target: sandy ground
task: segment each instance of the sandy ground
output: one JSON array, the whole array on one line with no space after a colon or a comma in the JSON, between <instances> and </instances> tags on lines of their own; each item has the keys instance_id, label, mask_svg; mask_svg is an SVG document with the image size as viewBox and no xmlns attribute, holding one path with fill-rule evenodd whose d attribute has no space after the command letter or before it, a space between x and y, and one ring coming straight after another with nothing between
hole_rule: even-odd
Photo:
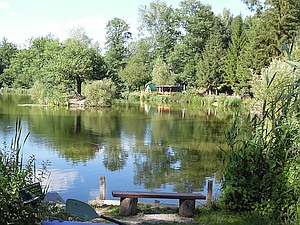
<instances>
[{"instance_id":1,"label":"sandy ground","mask_svg":"<svg viewBox=\"0 0 300 225\"><path fill-rule=\"evenodd\" d=\"M181 217L176 213L178 206L174 205L168 205L154 204L155 206L168 208L168 210L164 210L164 212L160 212L160 209L148 212L139 212L137 216L124 217L122 218L122 222L124 222L130 225L137 224L152 224L173 223L182 223L191 224L195 223L193 218L189 218ZM96 209L97 213L105 215L105 210L106 212L110 205L119 205L119 201L111 200L95 200L88 202L92 205L97 205L102 207ZM107 206L108 207L103 207L103 206ZM103 220L100 221L103 222Z\"/></svg>"}]
</instances>

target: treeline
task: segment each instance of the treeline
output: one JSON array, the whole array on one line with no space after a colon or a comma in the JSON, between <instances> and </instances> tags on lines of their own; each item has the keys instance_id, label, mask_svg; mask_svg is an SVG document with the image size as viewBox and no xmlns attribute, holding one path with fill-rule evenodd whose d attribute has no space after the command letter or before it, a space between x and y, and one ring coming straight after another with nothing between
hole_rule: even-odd
<instances>
[{"instance_id":1,"label":"treeline","mask_svg":"<svg viewBox=\"0 0 300 225\"><path fill-rule=\"evenodd\" d=\"M173 84L178 83L186 85L188 89L205 90L212 93L244 94L251 93L253 86L260 83L263 68L267 68L274 59L282 59L286 57L286 49L294 48L293 55L299 53L299 45L300 41L298 37L300 21L300 1L294 0L256 1L242 0L253 12L253 16L244 18L241 14L235 17L225 8L222 15L215 15L210 6L195 0L183 0L177 9L158 0L139 8L140 33L139 37L132 37L129 24L123 19L115 18L108 22L106 28L106 39L104 52L88 37L83 28L77 28L70 31L68 39L63 42L50 35L31 40L26 48L20 49L14 44L4 38L0 44L0 87L24 88L33 89L40 100L47 103L51 101L57 104L74 93L81 95L83 89L89 89L89 86L81 86L92 81L103 80L102 88L108 81L110 87L107 91L116 92L120 96L124 93L141 90L148 82L159 84Z\"/></svg>"}]
</instances>

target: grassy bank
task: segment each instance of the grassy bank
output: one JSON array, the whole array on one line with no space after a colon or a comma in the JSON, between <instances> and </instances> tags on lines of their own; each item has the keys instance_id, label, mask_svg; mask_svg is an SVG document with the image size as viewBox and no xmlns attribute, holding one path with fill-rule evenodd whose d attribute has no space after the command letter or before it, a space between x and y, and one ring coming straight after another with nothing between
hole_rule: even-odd
<instances>
[{"instance_id":1,"label":"grassy bank","mask_svg":"<svg viewBox=\"0 0 300 225\"><path fill-rule=\"evenodd\" d=\"M231 108L240 107L246 107L253 103L253 99L248 98L248 99L237 96L230 96L222 94L223 95L208 95L202 96L195 92L179 93L173 93L170 95L160 95L156 93L150 93L133 92L124 94L123 98L127 100L132 102L136 101L140 101L149 103L166 104L173 104L171 103L177 104L193 106L198 107L208 107L212 106L219 107L233 107Z\"/></svg>"},{"instance_id":2,"label":"grassy bank","mask_svg":"<svg viewBox=\"0 0 300 225\"><path fill-rule=\"evenodd\" d=\"M173 214L178 214L178 208L145 204L139 204L138 209L138 214L133 217L121 217L119 214L119 206L106 206L108 205L101 206L93 205L94 208L96 208L97 212L117 219L128 223L129 224L139 224L143 225L154 224L177 225L185 224L206 225L266 225L270 224L274 225L279 224L275 220L271 220L252 213L245 213L231 212L221 209L216 206L205 206L197 207L195 217L191 219L187 219L181 218L179 216L173 219ZM144 219L149 215L154 215L155 219ZM160 218L167 218L169 215L170 219L165 222Z\"/></svg>"}]
</instances>

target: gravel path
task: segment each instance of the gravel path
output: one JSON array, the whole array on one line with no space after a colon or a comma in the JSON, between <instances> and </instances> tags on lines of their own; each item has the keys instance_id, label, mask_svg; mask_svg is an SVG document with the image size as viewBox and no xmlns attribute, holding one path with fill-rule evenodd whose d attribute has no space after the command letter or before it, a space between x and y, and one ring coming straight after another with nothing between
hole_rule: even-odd
<instances>
[{"instance_id":1,"label":"gravel path","mask_svg":"<svg viewBox=\"0 0 300 225\"><path fill-rule=\"evenodd\" d=\"M190 224L194 223L194 222L193 218L187 218L181 217L176 214L144 214L146 215L139 216L135 216L131 217L123 218L124 222L128 224L155 224L168 223L168 222L172 223L176 222L177 223L183 223Z\"/></svg>"},{"instance_id":2,"label":"gravel path","mask_svg":"<svg viewBox=\"0 0 300 225\"><path fill-rule=\"evenodd\" d=\"M191 224L196 223L193 218L180 217L176 212L178 208L178 206L174 206L167 205L165 211L160 208L156 208L143 211L138 213L136 216L124 217L121 220L126 223L130 225L145 224L155 224L170 223L187 224ZM90 201L93 205L97 205L108 206L108 208L105 207L97 208L96 211L101 214L105 215L105 213L108 209L110 204L111 205L119 205L119 201L111 201L109 200L101 201L97 200L99 201ZM164 207L164 205L160 205L160 207Z\"/></svg>"}]
</instances>

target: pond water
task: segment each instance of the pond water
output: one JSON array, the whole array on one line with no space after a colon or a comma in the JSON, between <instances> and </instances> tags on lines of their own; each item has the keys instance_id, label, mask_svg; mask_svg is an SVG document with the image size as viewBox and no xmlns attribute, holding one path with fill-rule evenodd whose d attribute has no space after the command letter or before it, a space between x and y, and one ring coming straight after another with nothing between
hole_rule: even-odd
<instances>
[{"instance_id":1,"label":"pond water","mask_svg":"<svg viewBox=\"0 0 300 225\"><path fill-rule=\"evenodd\" d=\"M161 106L150 106L146 104L116 104L112 108L96 109L74 109L50 107L43 107L30 104L31 100L28 96L14 95L0 95L0 146L2 150L5 142L9 144L15 133L15 123L18 118L22 122L22 137L31 132L23 148L25 159L34 154L37 161L37 167L41 167L42 162L50 161L47 169L52 173L47 181L50 185L50 190L57 191L64 199L73 198L85 201L99 197L99 185L101 176L106 176L106 199L114 199L111 195L111 190L140 190L178 192L198 192L206 195L207 180L211 179L215 180L214 193L218 195L219 181L219 173L222 162L222 155L217 144L221 142L228 123L232 118L232 112L221 112L214 109L192 109L165 105ZM144 201L155 201L150 199Z\"/></svg>"}]
</instances>

